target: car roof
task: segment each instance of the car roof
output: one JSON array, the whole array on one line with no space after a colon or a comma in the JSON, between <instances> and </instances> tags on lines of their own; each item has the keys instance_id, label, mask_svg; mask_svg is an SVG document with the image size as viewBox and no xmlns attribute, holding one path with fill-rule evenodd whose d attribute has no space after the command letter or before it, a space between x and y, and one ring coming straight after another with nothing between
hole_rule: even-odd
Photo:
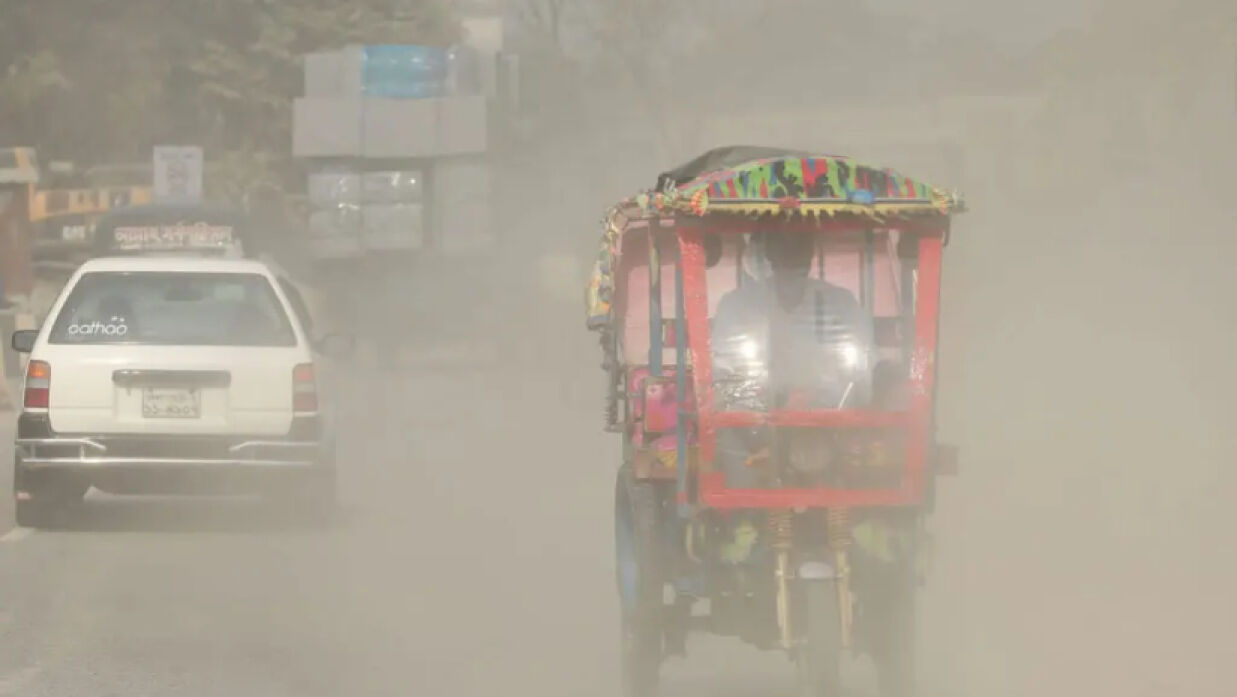
<instances>
[{"instance_id":1,"label":"car roof","mask_svg":"<svg viewBox=\"0 0 1237 697\"><path fill-rule=\"evenodd\" d=\"M104 272L158 271L167 272L208 273L253 273L269 276L276 275L266 263L251 259L221 258L189 256L123 256L121 257L101 257L86 261L79 269L79 273Z\"/></svg>"}]
</instances>

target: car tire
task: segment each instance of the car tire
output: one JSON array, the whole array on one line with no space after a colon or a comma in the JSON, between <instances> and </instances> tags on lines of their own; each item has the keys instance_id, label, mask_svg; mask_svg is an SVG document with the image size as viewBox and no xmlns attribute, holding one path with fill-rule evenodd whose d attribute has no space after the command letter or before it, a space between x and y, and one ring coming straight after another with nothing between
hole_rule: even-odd
<instances>
[{"instance_id":1,"label":"car tire","mask_svg":"<svg viewBox=\"0 0 1237 697\"><path fill-rule=\"evenodd\" d=\"M13 489L15 497L22 491L26 496L15 501L15 521L18 526L29 528L54 528L62 526L68 517L81 503L83 498L89 489L89 484L77 482L60 482L48 481L40 482L17 460L14 466L14 476Z\"/></svg>"},{"instance_id":2,"label":"car tire","mask_svg":"<svg viewBox=\"0 0 1237 697\"><path fill-rule=\"evenodd\" d=\"M27 528L38 529L55 527L61 516L57 510L46 502L17 500L15 504L15 521L17 526Z\"/></svg>"}]
</instances>

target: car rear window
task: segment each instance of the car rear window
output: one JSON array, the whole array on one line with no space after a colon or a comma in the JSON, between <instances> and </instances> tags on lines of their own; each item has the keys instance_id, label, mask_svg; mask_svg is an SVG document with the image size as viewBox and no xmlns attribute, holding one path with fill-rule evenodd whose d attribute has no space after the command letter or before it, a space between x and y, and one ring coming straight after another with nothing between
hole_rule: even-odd
<instances>
[{"instance_id":1,"label":"car rear window","mask_svg":"<svg viewBox=\"0 0 1237 697\"><path fill-rule=\"evenodd\" d=\"M71 291L52 328L50 342L54 344L127 344L271 347L296 345L297 339L288 317L268 280L263 275L246 273L94 272L84 274Z\"/></svg>"}]
</instances>

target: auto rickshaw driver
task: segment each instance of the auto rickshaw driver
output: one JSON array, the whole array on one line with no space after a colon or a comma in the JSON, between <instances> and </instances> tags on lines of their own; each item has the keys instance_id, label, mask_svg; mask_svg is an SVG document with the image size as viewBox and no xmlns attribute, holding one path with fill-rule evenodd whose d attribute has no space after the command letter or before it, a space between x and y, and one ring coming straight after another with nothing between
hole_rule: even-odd
<instances>
[{"instance_id":1,"label":"auto rickshaw driver","mask_svg":"<svg viewBox=\"0 0 1237 697\"><path fill-rule=\"evenodd\" d=\"M863 405L868 401L871 379L869 362L873 333L873 320L847 289L810 276L816 248L814 237L804 233L757 234L748 241L753 258L744 282L721 298L713 322L713 353L719 381L731 384L720 387L724 408L747 408L761 411L774 408L839 408ZM735 394L734 380L767 383L759 390L744 389ZM807 403L790 404L796 393L806 393Z\"/></svg>"},{"instance_id":2,"label":"auto rickshaw driver","mask_svg":"<svg viewBox=\"0 0 1237 697\"><path fill-rule=\"evenodd\" d=\"M870 357L873 341L873 319L848 289L811 276L816 244L813 234L796 232L767 232L753 234L748 241L748 262L744 282L721 298L713 322L713 354L718 408L723 410L824 409L866 406L871 398L872 376ZM722 429L718 435L718 456L729 487L756 487L762 474L750 465L754 454L764 449L764 434L758 429Z\"/></svg>"}]
</instances>

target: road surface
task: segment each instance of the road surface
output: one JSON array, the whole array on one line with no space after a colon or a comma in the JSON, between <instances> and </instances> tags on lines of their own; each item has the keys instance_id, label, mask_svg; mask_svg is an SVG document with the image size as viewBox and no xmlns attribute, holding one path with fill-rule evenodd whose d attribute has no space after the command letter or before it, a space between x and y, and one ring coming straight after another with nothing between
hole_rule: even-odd
<instances>
[{"instance_id":1,"label":"road surface","mask_svg":"<svg viewBox=\"0 0 1237 697\"><path fill-rule=\"evenodd\" d=\"M328 533L301 530L250 502L91 500L77 531L7 533L0 544L0 697L123 697L485 695L517 697L611 697L616 694L616 626L610 510L618 441L600 431L600 385L594 341L565 319L562 339L536 331L538 344L575 358L548 369L426 368L399 377L349 374L344 397L343 519ZM1231 329L1231 253L1215 253L1224 223L1181 227L1165 208L1137 212L1131 221L1158 234L1135 236L1103 214L1092 225L1021 222L1031 234L1014 234L979 218L954 243L942 348L942 428L963 446L963 476L943 483L933 525L938 545L922 608L923 697L1079 697L1097 695L1229 697L1237 656L1237 566L1230 556L1237 433L1230 425L1237 333ZM693 640L688 661L668 668L666 697L775 697L791 693L785 660L724 641ZM1 521L8 522L8 471L0 472ZM1179 244L1162 244L1162 230L1175 230Z\"/></svg>"},{"instance_id":2,"label":"road surface","mask_svg":"<svg viewBox=\"0 0 1237 697\"><path fill-rule=\"evenodd\" d=\"M0 697L252 695L311 697L321 695L497 694L575 697L616 695L616 621L610 553L611 439L599 434L594 381L505 380L459 371L373 380L352 390L344 462L342 521L329 533L305 531L254 502L112 498L93 495L70 531L9 530L0 546ZM789 666L775 656L760 657L714 678L704 667L716 661L725 668L746 651L726 643L704 646L704 659L671 671L671 684L703 696L719 685L766 695L769 685L788 687ZM545 410L544 432L532 416L555 400L575 408Z\"/></svg>"}]
</instances>

